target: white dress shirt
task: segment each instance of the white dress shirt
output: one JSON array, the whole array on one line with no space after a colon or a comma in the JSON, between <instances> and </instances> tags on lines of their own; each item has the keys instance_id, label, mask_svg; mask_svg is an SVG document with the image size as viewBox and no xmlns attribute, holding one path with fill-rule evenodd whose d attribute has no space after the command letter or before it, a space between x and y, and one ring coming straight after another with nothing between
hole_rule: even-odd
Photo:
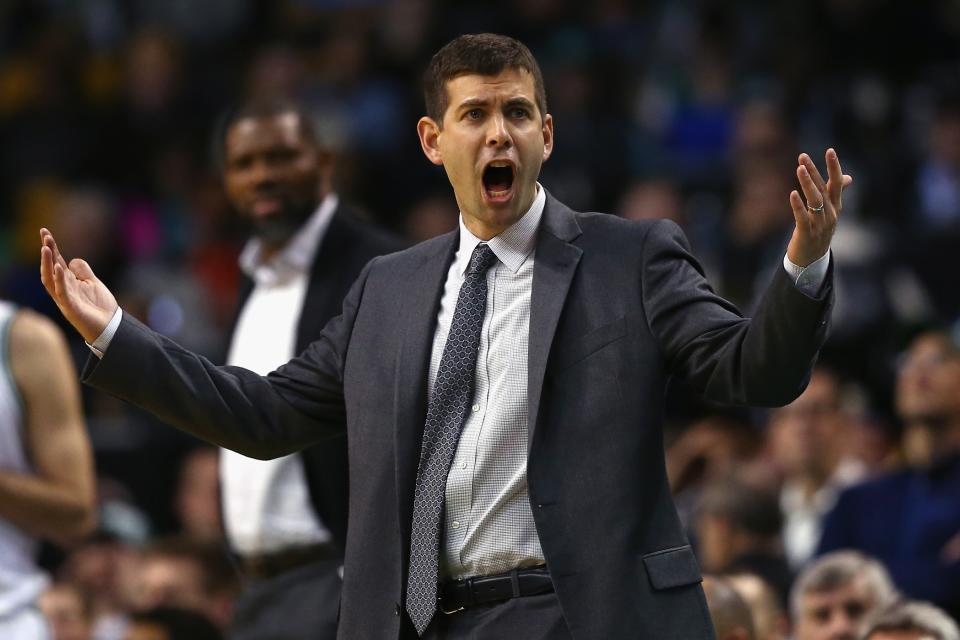
<instances>
[{"instance_id":1,"label":"white dress shirt","mask_svg":"<svg viewBox=\"0 0 960 640\"><path fill-rule=\"evenodd\" d=\"M310 271L317 248L337 207L337 197L329 194L302 228L282 250L264 263L259 239L251 239L240 256L240 268L254 281L254 287L239 316L230 347L227 363L266 375L295 356L296 334L309 282ZM320 521L312 505L301 456L294 454L267 461L250 458L226 449L221 449L220 470L225 528L232 548L242 555L270 553L286 548L328 542L332 535Z\"/></svg>"}]
</instances>

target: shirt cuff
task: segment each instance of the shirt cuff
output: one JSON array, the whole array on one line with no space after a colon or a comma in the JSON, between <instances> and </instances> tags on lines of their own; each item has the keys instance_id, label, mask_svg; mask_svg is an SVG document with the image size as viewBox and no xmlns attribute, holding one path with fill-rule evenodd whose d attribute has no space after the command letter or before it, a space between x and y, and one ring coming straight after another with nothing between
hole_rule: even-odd
<instances>
[{"instance_id":1,"label":"shirt cuff","mask_svg":"<svg viewBox=\"0 0 960 640\"><path fill-rule=\"evenodd\" d=\"M794 264L785 253L783 260L783 267L792 278L798 290L810 297L817 298L826 279L831 253L829 249L822 257L805 267Z\"/></svg>"},{"instance_id":2,"label":"shirt cuff","mask_svg":"<svg viewBox=\"0 0 960 640\"><path fill-rule=\"evenodd\" d=\"M122 320L122 311L119 305L112 318L103 331L92 344L86 343L91 350L98 358L102 358L114 336Z\"/></svg>"}]
</instances>

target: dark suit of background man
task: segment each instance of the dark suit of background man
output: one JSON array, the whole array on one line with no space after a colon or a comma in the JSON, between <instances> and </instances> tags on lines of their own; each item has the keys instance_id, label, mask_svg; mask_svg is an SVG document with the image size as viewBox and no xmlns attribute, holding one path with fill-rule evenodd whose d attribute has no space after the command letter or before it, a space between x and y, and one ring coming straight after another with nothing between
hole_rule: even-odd
<instances>
[{"instance_id":1,"label":"dark suit of background man","mask_svg":"<svg viewBox=\"0 0 960 640\"><path fill-rule=\"evenodd\" d=\"M152 410L178 427L252 456L273 457L348 432L350 507L339 637L343 639L466 638L694 640L713 637L695 558L683 535L665 477L661 430L664 389L670 375L680 375L713 400L757 404L785 404L801 392L825 334L831 301L828 251L846 178L833 151L827 151L828 184L804 154L797 172L807 205L796 190L789 198L797 229L754 319L745 319L709 288L679 229L669 222L633 222L602 214L574 213L535 182L554 140L539 68L527 48L511 38L487 34L457 38L434 55L426 78L427 115L417 123L421 145L430 162L444 165L461 210L460 230L370 262L346 297L343 312L303 354L264 378L238 368L219 368L154 333L119 310L113 297L82 260L66 265L50 232L42 229L41 276L65 316L105 355L90 360L85 381Z\"/></svg>"},{"instance_id":2,"label":"dark suit of background man","mask_svg":"<svg viewBox=\"0 0 960 640\"><path fill-rule=\"evenodd\" d=\"M318 337L324 325L337 314L352 283L369 259L397 248L390 240L352 215L333 190L333 156L318 144L309 116L294 103L278 100L248 102L228 115L222 126L222 162L225 190L232 205L251 226L252 236L239 259L243 274L238 313L226 362L265 374L299 353ZM232 640L283 639L332 640L336 635L347 512L347 437L341 436L291 455L268 461L257 460L225 449L221 450L220 471L225 526L231 548L241 558L246 584L236 609Z\"/></svg>"}]
</instances>

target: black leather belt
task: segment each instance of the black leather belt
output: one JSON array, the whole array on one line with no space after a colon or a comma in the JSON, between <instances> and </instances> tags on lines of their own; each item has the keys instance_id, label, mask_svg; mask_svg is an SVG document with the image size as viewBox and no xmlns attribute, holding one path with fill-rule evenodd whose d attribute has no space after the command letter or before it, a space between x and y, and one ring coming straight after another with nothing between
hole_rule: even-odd
<instances>
[{"instance_id":1,"label":"black leather belt","mask_svg":"<svg viewBox=\"0 0 960 640\"><path fill-rule=\"evenodd\" d=\"M438 607L444 614L451 614L476 605L501 601L517 597L530 596L553 592L554 588L548 569L544 566L525 569L517 569L501 574L486 576L481 576L445 583L440 586L438 598Z\"/></svg>"}]
</instances>

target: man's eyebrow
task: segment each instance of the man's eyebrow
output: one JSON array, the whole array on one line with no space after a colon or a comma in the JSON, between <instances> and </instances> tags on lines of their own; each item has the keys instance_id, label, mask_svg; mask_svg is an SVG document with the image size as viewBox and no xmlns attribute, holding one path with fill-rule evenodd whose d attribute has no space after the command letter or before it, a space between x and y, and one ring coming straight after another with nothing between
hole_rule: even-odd
<instances>
[{"instance_id":1,"label":"man's eyebrow","mask_svg":"<svg viewBox=\"0 0 960 640\"><path fill-rule=\"evenodd\" d=\"M533 102L528 99L524 97L520 96L521 97L515 97L510 99L506 102L506 106L510 107L513 106L523 106L528 108L532 108L534 106Z\"/></svg>"},{"instance_id":2,"label":"man's eyebrow","mask_svg":"<svg viewBox=\"0 0 960 640\"><path fill-rule=\"evenodd\" d=\"M487 106L489 104L488 100L477 97L472 98L468 98L463 101L458 105L458 109L477 107Z\"/></svg>"}]
</instances>

